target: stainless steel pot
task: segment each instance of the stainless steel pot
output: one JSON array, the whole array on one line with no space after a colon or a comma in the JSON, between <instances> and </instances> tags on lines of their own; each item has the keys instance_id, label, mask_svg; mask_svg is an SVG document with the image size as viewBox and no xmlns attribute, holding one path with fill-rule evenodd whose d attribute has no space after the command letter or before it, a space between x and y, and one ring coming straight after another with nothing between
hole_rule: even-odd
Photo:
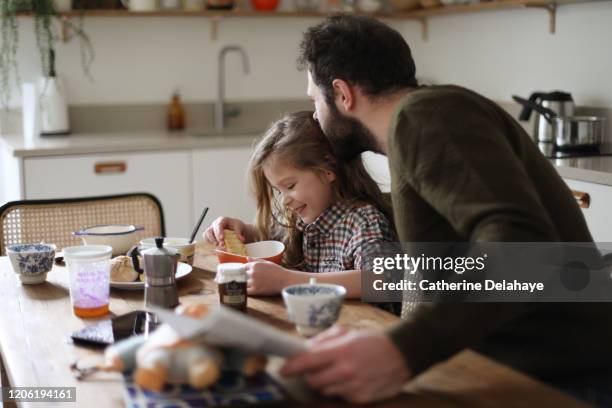
<instances>
[{"instance_id":1,"label":"stainless steel pot","mask_svg":"<svg viewBox=\"0 0 612 408\"><path fill-rule=\"evenodd\" d=\"M587 147L598 147L603 140L606 119L604 117L588 116L574 116L572 117L557 117L551 118L552 122L553 142L558 149L567 149Z\"/></svg>"},{"instance_id":2,"label":"stainless steel pot","mask_svg":"<svg viewBox=\"0 0 612 408\"><path fill-rule=\"evenodd\" d=\"M515 101L540 113L551 126L554 146L555 149L569 149L596 148L602 143L604 136L606 119L604 117L588 116L559 116L553 111L536 103L517 96L513 96Z\"/></svg>"}]
</instances>

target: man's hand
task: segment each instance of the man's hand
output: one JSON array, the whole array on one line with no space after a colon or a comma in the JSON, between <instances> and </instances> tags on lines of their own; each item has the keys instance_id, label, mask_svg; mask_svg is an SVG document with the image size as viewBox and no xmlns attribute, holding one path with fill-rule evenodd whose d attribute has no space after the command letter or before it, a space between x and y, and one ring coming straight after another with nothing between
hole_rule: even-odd
<instances>
[{"instance_id":1,"label":"man's hand","mask_svg":"<svg viewBox=\"0 0 612 408\"><path fill-rule=\"evenodd\" d=\"M339 396L353 403L365 403L392 397L398 394L411 375L399 351L383 331L347 331L336 326L309 341L308 351L289 359L281 369L281 374L285 376L304 375L310 386L329 396Z\"/></svg>"},{"instance_id":2,"label":"man's hand","mask_svg":"<svg viewBox=\"0 0 612 408\"><path fill-rule=\"evenodd\" d=\"M248 258L248 262L245 266L248 277L247 286L248 295L272 295L279 294L286 285L287 287L291 273L292 272L272 262L252 258Z\"/></svg>"}]
</instances>

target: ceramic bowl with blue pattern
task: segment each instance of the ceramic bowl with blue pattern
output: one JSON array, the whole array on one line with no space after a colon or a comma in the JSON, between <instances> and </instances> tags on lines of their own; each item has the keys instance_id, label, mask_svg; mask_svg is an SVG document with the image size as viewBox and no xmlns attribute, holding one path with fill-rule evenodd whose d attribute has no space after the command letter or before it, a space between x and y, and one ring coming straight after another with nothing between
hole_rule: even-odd
<instances>
[{"instance_id":1,"label":"ceramic bowl with blue pattern","mask_svg":"<svg viewBox=\"0 0 612 408\"><path fill-rule=\"evenodd\" d=\"M52 268L55 256L56 246L52 244L37 243L35 244L15 244L7 247L7 252L14 270L18 275L22 283L27 284L37 284L45 281L48 273Z\"/></svg>"},{"instance_id":2,"label":"ceramic bowl with blue pattern","mask_svg":"<svg viewBox=\"0 0 612 408\"><path fill-rule=\"evenodd\" d=\"M342 286L333 284L324 284L317 283L313 284L305 284L289 286L283 289L282 294L288 312L289 320L295 323L299 334L308 337L315 335L333 325L338 319L346 293L346 289Z\"/></svg>"}]
</instances>

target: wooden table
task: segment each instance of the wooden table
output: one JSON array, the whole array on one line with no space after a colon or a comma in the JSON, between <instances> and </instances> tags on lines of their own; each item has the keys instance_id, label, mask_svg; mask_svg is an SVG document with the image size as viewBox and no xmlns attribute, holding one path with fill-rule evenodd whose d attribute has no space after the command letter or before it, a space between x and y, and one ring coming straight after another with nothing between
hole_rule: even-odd
<instances>
[{"instance_id":1,"label":"wooden table","mask_svg":"<svg viewBox=\"0 0 612 408\"><path fill-rule=\"evenodd\" d=\"M55 265L44 284L31 286L21 285L7 257L0 257L0 351L10 386L76 386L76 403L57 403L58 406L81 406L114 407L123 405L121 375L113 373L98 375L95 379L79 382L74 379L68 366L77 359L100 359L101 352L75 346L68 340L69 333L91 323L91 319L83 320L74 316L70 304L67 280L67 269ZM445 363L437 365L407 385L405 393L394 399L371 405L377 407L494 407L581 407L585 405L548 386L471 351L465 351ZM178 283L181 303L202 302L216 304L218 297L210 270L214 270L217 261L208 248L200 247L196 256L194 271ZM340 319L341 324L354 328L384 328L397 322L398 318L377 308L355 301L345 303ZM249 314L288 332L295 333L294 326L287 321L287 316L280 297L267 298L249 298ZM143 292L112 290L110 308L113 314L119 315L143 307ZM336 400L323 398L312 393L298 380L288 381L281 379L294 399L310 406L315 399L318 407L349 405ZM269 365L269 372L278 378L277 371L282 361L276 357ZM40 403L23 403L23 406L41 407Z\"/></svg>"}]
</instances>

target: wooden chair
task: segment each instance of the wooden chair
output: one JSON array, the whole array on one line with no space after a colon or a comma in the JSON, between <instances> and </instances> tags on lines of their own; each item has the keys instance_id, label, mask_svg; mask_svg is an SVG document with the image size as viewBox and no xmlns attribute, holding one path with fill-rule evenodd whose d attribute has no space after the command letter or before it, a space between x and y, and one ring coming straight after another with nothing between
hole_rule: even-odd
<instances>
[{"instance_id":1,"label":"wooden chair","mask_svg":"<svg viewBox=\"0 0 612 408\"><path fill-rule=\"evenodd\" d=\"M161 204L155 196L147 193L132 193L116 195L61 199L37 200L28 200L9 202L0 207L0 255L6 255L6 246L13 244L38 242L42 241L55 244L60 251L64 247L82 244L81 238L71 236L73 232L85 227L109 224L130 224L146 228L136 233L139 240L145 237L165 235L165 229L163 211Z\"/></svg>"}]
</instances>

